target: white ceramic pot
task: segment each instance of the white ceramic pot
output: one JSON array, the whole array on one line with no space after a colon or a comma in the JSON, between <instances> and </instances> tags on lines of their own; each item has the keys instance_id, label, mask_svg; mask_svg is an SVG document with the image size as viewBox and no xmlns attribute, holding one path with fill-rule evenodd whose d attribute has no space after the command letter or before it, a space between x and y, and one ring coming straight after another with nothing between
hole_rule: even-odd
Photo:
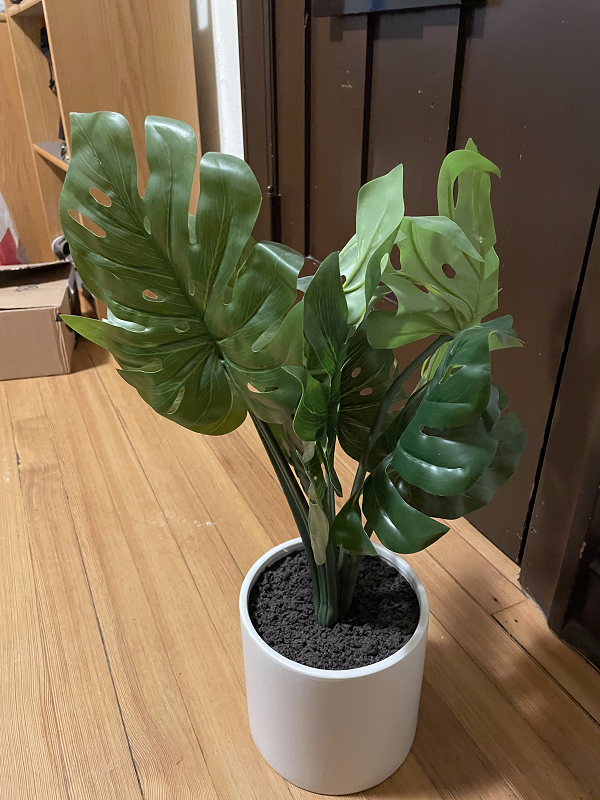
<instances>
[{"instance_id":1,"label":"white ceramic pot","mask_svg":"<svg viewBox=\"0 0 600 800\"><path fill-rule=\"evenodd\" d=\"M429 613L427 597L421 581L408 564L396 555L376 544L379 554L403 574L416 592L420 606L420 616L416 631L404 647L389 657L373 665L349 670L324 670L304 666L280 655L264 642L253 627L248 613L248 599L255 580L266 567L301 547L300 538L273 548L257 561L247 574L240 593L240 610L250 728L256 745L269 764L288 781L306 790L329 795L348 794L368 789L389 777L404 761L413 743L416 727L426 645Z\"/></svg>"}]
</instances>

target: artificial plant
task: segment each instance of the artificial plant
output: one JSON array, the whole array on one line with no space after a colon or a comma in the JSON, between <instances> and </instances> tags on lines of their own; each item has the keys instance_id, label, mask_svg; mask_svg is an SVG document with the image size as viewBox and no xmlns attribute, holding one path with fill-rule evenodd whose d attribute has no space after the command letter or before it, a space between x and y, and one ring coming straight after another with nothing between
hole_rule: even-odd
<instances>
[{"instance_id":1,"label":"artificial plant","mask_svg":"<svg viewBox=\"0 0 600 800\"><path fill-rule=\"evenodd\" d=\"M393 552L410 553L426 548L449 529L438 518L452 519L486 505L515 469L527 438L514 414L502 415L509 399L491 380L490 352L497 348L519 346L510 316L481 321L497 308L498 264L490 199L491 174L500 175L496 166L479 154L473 142L445 157L438 181L438 216L404 216L402 165L363 186L358 195L356 233L340 252L328 255L312 278L298 278L304 257L280 243L256 242L251 236L261 203L260 187L248 165L233 156L207 152L200 162L200 195L195 216L188 213L197 158L197 141L190 126L157 116L146 119L146 154L150 175L144 197L139 195L136 159L127 120L116 113L72 114L72 155L60 203L62 226L83 281L108 307L107 321L65 316L71 328L114 353L122 375L158 413L194 431L215 436L233 431L250 414L279 479L303 541L312 576L316 615L319 624L331 627L349 608L362 556L377 555L370 538L373 532ZM336 445L359 463L349 495L337 513L335 499L343 493L335 468ZM422 352L405 365L400 347L425 339ZM421 374L416 388L408 394L405 382L415 371ZM377 302L389 294L398 304L383 311ZM390 255L398 248L401 269L393 267Z\"/></svg>"}]
</instances>

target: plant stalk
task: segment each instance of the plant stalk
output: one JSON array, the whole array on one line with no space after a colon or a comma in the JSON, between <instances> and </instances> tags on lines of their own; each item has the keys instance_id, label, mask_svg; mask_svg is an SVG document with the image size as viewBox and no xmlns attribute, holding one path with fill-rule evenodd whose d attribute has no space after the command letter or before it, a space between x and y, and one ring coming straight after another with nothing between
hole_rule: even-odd
<instances>
[{"instance_id":1,"label":"plant stalk","mask_svg":"<svg viewBox=\"0 0 600 800\"><path fill-rule=\"evenodd\" d=\"M317 566L317 570L323 572L323 588L321 592L320 606L317 612L317 622L324 627L332 627L339 619L339 582L336 547L332 542L328 542L326 550L326 560L324 564ZM324 500L324 510L330 525L335 517L335 492L327 471L325 471L326 493Z\"/></svg>"},{"instance_id":2,"label":"plant stalk","mask_svg":"<svg viewBox=\"0 0 600 800\"><path fill-rule=\"evenodd\" d=\"M322 575L318 574L311 543L308 525L308 502L279 445L268 424L251 413L251 417L264 447L268 455L292 513L305 549L310 571L315 609L321 608L321 587L325 588Z\"/></svg>"},{"instance_id":3,"label":"plant stalk","mask_svg":"<svg viewBox=\"0 0 600 800\"><path fill-rule=\"evenodd\" d=\"M338 598L338 582L337 561L335 547L332 542L328 542L326 550L326 562L316 567L319 576L320 596L320 601L317 610L317 623L323 627L332 627L337 622L339 617Z\"/></svg>"},{"instance_id":4,"label":"plant stalk","mask_svg":"<svg viewBox=\"0 0 600 800\"><path fill-rule=\"evenodd\" d=\"M363 556L359 555L351 554L341 550L338 566L339 596L339 611L340 617L348 613L352 602L359 570Z\"/></svg>"}]
</instances>

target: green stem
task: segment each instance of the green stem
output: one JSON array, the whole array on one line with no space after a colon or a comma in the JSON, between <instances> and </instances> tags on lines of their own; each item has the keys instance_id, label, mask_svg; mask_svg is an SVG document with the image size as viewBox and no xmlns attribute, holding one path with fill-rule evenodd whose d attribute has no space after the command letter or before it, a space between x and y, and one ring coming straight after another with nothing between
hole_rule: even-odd
<instances>
[{"instance_id":1,"label":"green stem","mask_svg":"<svg viewBox=\"0 0 600 800\"><path fill-rule=\"evenodd\" d=\"M338 579L336 546L329 541L326 548L326 558L325 563L317 566L317 572L319 576L320 600L317 610L317 622L324 627L332 627L338 620L339 615L338 608ZM335 492L324 462L322 466L325 470L325 479L326 491L323 503L323 508L330 525L335 517ZM333 451L331 455L333 463Z\"/></svg>"},{"instance_id":2,"label":"green stem","mask_svg":"<svg viewBox=\"0 0 600 800\"><path fill-rule=\"evenodd\" d=\"M323 579L317 572L318 568L315 562L308 526L308 503L300 485L290 469L288 462L268 424L251 414L252 419L262 443L265 448L291 510L305 549L311 576L314 602L318 615L321 604L321 593L320 588Z\"/></svg>"},{"instance_id":3,"label":"green stem","mask_svg":"<svg viewBox=\"0 0 600 800\"><path fill-rule=\"evenodd\" d=\"M310 480L302 462L293 448L290 448L290 461L293 466L296 477L305 495L308 495L310 484Z\"/></svg>"},{"instance_id":4,"label":"green stem","mask_svg":"<svg viewBox=\"0 0 600 800\"><path fill-rule=\"evenodd\" d=\"M341 617L345 616L348 612L352 601L356 584L358 573L363 556L351 554L343 550L340 552L339 565L339 613Z\"/></svg>"},{"instance_id":5,"label":"green stem","mask_svg":"<svg viewBox=\"0 0 600 800\"><path fill-rule=\"evenodd\" d=\"M338 579L335 547L333 543L329 542L326 549L326 559L325 563L317 566L317 571L319 576L320 596L320 600L317 612L317 622L323 627L332 627L338 620L339 615L338 606Z\"/></svg>"}]
</instances>

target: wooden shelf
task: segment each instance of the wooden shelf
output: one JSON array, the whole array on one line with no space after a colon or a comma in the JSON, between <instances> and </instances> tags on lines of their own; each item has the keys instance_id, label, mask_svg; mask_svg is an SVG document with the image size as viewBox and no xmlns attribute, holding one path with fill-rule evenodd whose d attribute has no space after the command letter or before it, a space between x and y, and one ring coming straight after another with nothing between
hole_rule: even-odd
<instances>
[{"instance_id":1,"label":"wooden shelf","mask_svg":"<svg viewBox=\"0 0 600 800\"><path fill-rule=\"evenodd\" d=\"M68 168L68 163L63 160L60 156L61 147L64 143L59 140L54 141L35 143L32 145L34 150L46 160L66 172Z\"/></svg>"},{"instance_id":2,"label":"wooden shelf","mask_svg":"<svg viewBox=\"0 0 600 800\"><path fill-rule=\"evenodd\" d=\"M59 123L61 116L58 97L49 87L50 70L48 61L40 49L41 31L47 24L43 16L14 15L9 18L9 29L11 34L12 46L23 104L28 125L30 142L46 142L54 140L59 135Z\"/></svg>"},{"instance_id":3,"label":"wooden shelf","mask_svg":"<svg viewBox=\"0 0 600 800\"><path fill-rule=\"evenodd\" d=\"M9 18L0 25L0 187L18 231L28 259L33 262L43 262L54 258L51 246L52 236L48 226L30 142L31 138L26 122L17 73L10 40L10 26L16 24ZM54 135L40 136L39 140L55 138L58 131Z\"/></svg>"},{"instance_id":4,"label":"wooden shelf","mask_svg":"<svg viewBox=\"0 0 600 800\"><path fill-rule=\"evenodd\" d=\"M43 9L42 0L22 0L21 4L11 6L6 8L6 12L9 16L24 15L43 15ZM11 0L7 0L8 4Z\"/></svg>"},{"instance_id":5,"label":"wooden shelf","mask_svg":"<svg viewBox=\"0 0 600 800\"><path fill-rule=\"evenodd\" d=\"M53 258L50 244L60 233L59 202L69 164L60 158L60 139L70 140L69 111L94 112L105 109L123 113L129 118L137 152L144 154L144 121L147 114L153 113L186 121L198 132L198 112L194 68L189 0L169 0L168 15L160 14L161 0L148 0L155 13L140 14L139 2L120 2L118 20L115 16L115 0L22 0L16 6L5 0L5 8L0 20L0 186L29 259L41 262ZM40 48L43 28L51 51L54 91L50 89L51 68L48 60ZM147 158L141 157L140 182L143 186L147 177ZM133 29L140 47L132 47L129 34Z\"/></svg>"}]
</instances>

